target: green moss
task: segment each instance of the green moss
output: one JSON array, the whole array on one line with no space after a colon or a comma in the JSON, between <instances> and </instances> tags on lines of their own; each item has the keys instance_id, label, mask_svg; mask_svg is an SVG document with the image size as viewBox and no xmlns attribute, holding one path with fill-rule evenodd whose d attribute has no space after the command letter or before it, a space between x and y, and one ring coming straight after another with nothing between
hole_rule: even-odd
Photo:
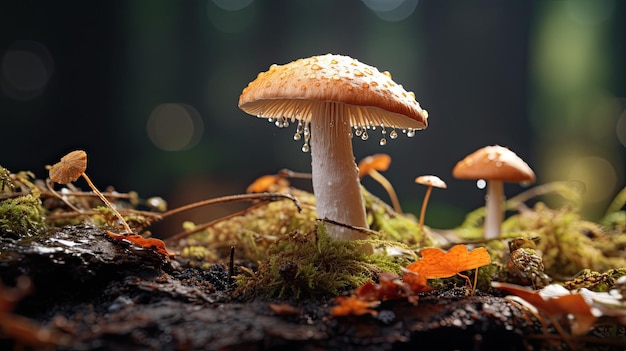
<instances>
[{"instance_id":1,"label":"green moss","mask_svg":"<svg viewBox=\"0 0 626 351\"><path fill-rule=\"evenodd\" d=\"M410 214L403 214L395 212L390 206L363 188L362 194L367 212L369 227L374 231L380 232L381 238L387 240L400 242L414 248L430 246L439 246L437 240L433 237L429 231L421 229L417 220Z\"/></svg>"},{"instance_id":2,"label":"green moss","mask_svg":"<svg viewBox=\"0 0 626 351\"><path fill-rule=\"evenodd\" d=\"M253 275L239 275L239 282L243 293L249 295L256 295L273 296L282 298L291 297L299 298L306 297L334 296L345 290L355 288L375 278L381 271L399 272L401 266L408 264L405 259L389 256L384 253L378 253L370 255L363 253L361 249L362 245L368 243L376 246L383 243L376 240L350 241L337 241L330 239L326 232L324 225L320 223L315 230L305 233L296 231L276 241L268 250L267 260L261 263L257 272Z\"/></svg>"},{"instance_id":3,"label":"green moss","mask_svg":"<svg viewBox=\"0 0 626 351\"><path fill-rule=\"evenodd\" d=\"M44 221L44 215L45 211L41 205L41 200L35 195L29 194L7 199L0 201L0 230L13 232L21 236L33 236L41 233L47 229Z\"/></svg>"}]
</instances>

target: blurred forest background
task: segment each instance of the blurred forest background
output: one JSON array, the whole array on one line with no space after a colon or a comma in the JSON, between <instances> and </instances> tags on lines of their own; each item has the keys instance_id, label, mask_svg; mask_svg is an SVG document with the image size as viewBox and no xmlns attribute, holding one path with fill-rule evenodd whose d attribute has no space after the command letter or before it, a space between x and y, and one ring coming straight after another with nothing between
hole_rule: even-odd
<instances>
[{"instance_id":1,"label":"blurred forest background","mask_svg":"<svg viewBox=\"0 0 626 351\"><path fill-rule=\"evenodd\" d=\"M38 177L47 177L46 164L52 164L71 149L86 149L89 159L87 173L101 189L111 186L121 192L136 190L141 197L162 196L172 207L198 200L242 192L255 178L284 168L310 173L310 155L300 152L301 143L292 139L295 126L285 130L241 112L236 105L242 88L273 63L283 64L302 57L328 53L345 54L392 73L394 81L415 92L418 101L430 112L429 127L410 139L403 135L382 147L376 138L353 140L356 160L375 153L388 153L394 161L384 174L395 185L405 211L418 215L425 189L413 183L416 176L435 173L449 184L447 190L434 190L425 222L433 227L450 228L460 224L467 212L483 205L484 193L474 182L453 179L450 172L458 160L482 146L497 144L509 147L528 162L537 174L539 184L559 180L577 180L586 185L584 215L596 220L625 183L626 148L626 2L618 0L499 1L483 0L204 0L58 1L0 0L0 165L14 172L31 169ZM238 205L208 208L185 216L200 223L233 211ZM383 199L389 199L378 184L364 178L363 185ZM505 190L509 198L525 189L510 183ZM305 180L293 184L310 188Z\"/></svg>"}]
</instances>

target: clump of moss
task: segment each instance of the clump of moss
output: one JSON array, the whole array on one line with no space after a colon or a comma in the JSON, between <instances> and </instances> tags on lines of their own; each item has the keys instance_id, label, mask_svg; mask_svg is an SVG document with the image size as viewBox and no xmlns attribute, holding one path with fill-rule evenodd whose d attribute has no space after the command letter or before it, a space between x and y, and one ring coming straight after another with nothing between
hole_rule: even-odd
<instances>
[{"instance_id":1,"label":"clump of moss","mask_svg":"<svg viewBox=\"0 0 626 351\"><path fill-rule=\"evenodd\" d=\"M313 200L313 194L295 189L290 190L302 205L302 211L298 211L297 207L289 200L274 201L253 206L242 213L217 221L201 230L176 243L171 243L172 247L178 246L184 257L185 253L184 248L190 246L204 246L214 251L217 257L226 257L230 251L230 246L236 246L236 258L254 262L266 260L268 248L281 237L295 231L307 232L315 229L316 214L311 204ZM186 222L183 227L187 231L192 231L201 224ZM188 257L199 265L198 257Z\"/></svg>"},{"instance_id":2,"label":"clump of moss","mask_svg":"<svg viewBox=\"0 0 626 351\"><path fill-rule=\"evenodd\" d=\"M393 257L381 252L369 255L362 252L361 246L367 243L380 246L381 242L376 240L340 241L333 240L328 236L324 225L320 223L315 230L304 232L296 231L282 237L272 244L268 251L267 260L261 263L256 273L239 276L240 290L244 295L255 295L272 296L281 298L292 297L296 298L328 296L334 296L345 290L353 289L375 279L381 271L399 272L400 267L409 264L405 259Z\"/></svg>"},{"instance_id":3,"label":"clump of moss","mask_svg":"<svg viewBox=\"0 0 626 351\"><path fill-rule=\"evenodd\" d=\"M46 225L44 221L45 212L39 195L40 193L28 178L33 175L27 172L23 172L17 175L12 175L10 171L0 166L0 202L0 230L5 231L12 232L20 236L24 236L28 237L40 234L47 229ZM25 192L22 188L29 189L30 193ZM13 191L20 188L20 192Z\"/></svg>"},{"instance_id":4,"label":"clump of moss","mask_svg":"<svg viewBox=\"0 0 626 351\"><path fill-rule=\"evenodd\" d=\"M626 258L617 256L612 257L606 254L608 248L600 245L612 242L612 237L604 233L603 229L599 224L581 219L580 214L566 206L556 209L552 209L540 202L534 206L532 211L524 211L508 220L507 226L510 232L521 232L531 236L537 236L540 238L536 248L542 252L546 273L558 279L574 275L584 269L590 269L598 271L603 271L613 268L626 266Z\"/></svg>"},{"instance_id":5,"label":"clump of moss","mask_svg":"<svg viewBox=\"0 0 626 351\"><path fill-rule=\"evenodd\" d=\"M617 268L615 269L610 269L604 272L599 272L588 269L582 270L577 276L570 280L563 282L563 286L570 290L585 288L597 292L606 292L614 288L617 280L621 277L626 275L626 268Z\"/></svg>"},{"instance_id":6,"label":"clump of moss","mask_svg":"<svg viewBox=\"0 0 626 351\"><path fill-rule=\"evenodd\" d=\"M0 201L0 228L4 231L9 231L17 234L21 236L32 236L40 234L47 229L44 220L44 211L41 205L41 200L36 196L29 194Z\"/></svg>"}]
</instances>

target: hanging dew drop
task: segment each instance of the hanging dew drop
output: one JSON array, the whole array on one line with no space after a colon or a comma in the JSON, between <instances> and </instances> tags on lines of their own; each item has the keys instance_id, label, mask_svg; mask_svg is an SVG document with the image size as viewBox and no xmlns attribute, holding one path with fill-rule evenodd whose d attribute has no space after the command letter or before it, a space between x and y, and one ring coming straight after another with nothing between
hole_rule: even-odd
<instances>
[{"instance_id":1,"label":"hanging dew drop","mask_svg":"<svg viewBox=\"0 0 626 351\"><path fill-rule=\"evenodd\" d=\"M389 135L389 136L393 141L393 139L397 139L398 135L398 134L395 129L391 131Z\"/></svg>"},{"instance_id":2,"label":"hanging dew drop","mask_svg":"<svg viewBox=\"0 0 626 351\"><path fill-rule=\"evenodd\" d=\"M361 134L361 139L365 141L366 140L370 137L369 136L367 132L368 131L363 131L362 136Z\"/></svg>"},{"instance_id":3,"label":"hanging dew drop","mask_svg":"<svg viewBox=\"0 0 626 351\"><path fill-rule=\"evenodd\" d=\"M308 144L306 143L304 144L303 145L301 150L306 153L309 152L310 148Z\"/></svg>"},{"instance_id":4,"label":"hanging dew drop","mask_svg":"<svg viewBox=\"0 0 626 351\"><path fill-rule=\"evenodd\" d=\"M361 128L357 127L356 129L355 127L355 132L354 132L357 137L360 137L362 135L363 131Z\"/></svg>"},{"instance_id":5,"label":"hanging dew drop","mask_svg":"<svg viewBox=\"0 0 626 351\"><path fill-rule=\"evenodd\" d=\"M480 180L477 180L476 185L478 189L484 189L486 186L486 180L482 179L478 179Z\"/></svg>"},{"instance_id":6,"label":"hanging dew drop","mask_svg":"<svg viewBox=\"0 0 626 351\"><path fill-rule=\"evenodd\" d=\"M293 137L293 138L295 141L299 141L301 138L301 134L297 132L296 132Z\"/></svg>"},{"instance_id":7,"label":"hanging dew drop","mask_svg":"<svg viewBox=\"0 0 626 351\"><path fill-rule=\"evenodd\" d=\"M381 138L379 143L382 147L383 146L387 144L387 142L386 138L382 137L384 138Z\"/></svg>"},{"instance_id":8,"label":"hanging dew drop","mask_svg":"<svg viewBox=\"0 0 626 351\"><path fill-rule=\"evenodd\" d=\"M407 136L410 137L414 137L415 135L415 130L413 129L408 129L407 132Z\"/></svg>"},{"instance_id":9,"label":"hanging dew drop","mask_svg":"<svg viewBox=\"0 0 626 351\"><path fill-rule=\"evenodd\" d=\"M273 123L274 122L274 118L269 118L267 119L269 123Z\"/></svg>"}]
</instances>

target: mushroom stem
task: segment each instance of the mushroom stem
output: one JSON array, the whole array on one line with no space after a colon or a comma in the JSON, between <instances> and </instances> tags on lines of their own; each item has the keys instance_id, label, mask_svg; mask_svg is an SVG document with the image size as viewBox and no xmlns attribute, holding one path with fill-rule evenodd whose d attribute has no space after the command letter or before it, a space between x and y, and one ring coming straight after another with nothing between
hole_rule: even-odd
<instances>
[{"instance_id":1,"label":"mushroom stem","mask_svg":"<svg viewBox=\"0 0 626 351\"><path fill-rule=\"evenodd\" d=\"M486 240L499 238L500 234L504 211L504 190L503 181L493 180L489 180L487 183L486 206L485 223L485 232L484 236Z\"/></svg>"},{"instance_id":2,"label":"mushroom stem","mask_svg":"<svg viewBox=\"0 0 626 351\"><path fill-rule=\"evenodd\" d=\"M362 198L357 166L353 155L350 124L341 117L343 105L335 103L319 103L311 120L311 133L312 181L318 218L327 219L352 226L368 228L365 210ZM330 237L336 240L348 240L365 239L366 235L361 232L338 226L327 226Z\"/></svg>"},{"instance_id":3,"label":"mushroom stem","mask_svg":"<svg viewBox=\"0 0 626 351\"><path fill-rule=\"evenodd\" d=\"M133 232L126 221L123 217L113 206L108 200L95 186L87 175L84 171L81 175L85 180L89 186L98 196L106 205L106 206L112 210L115 216L119 219L123 226L126 231L126 234L131 234Z\"/></svg>"},{"instance_id":4,"label":"mushroom stem","mask_svg":"<svg viewBox=\"0 0 626 351\"><path fill-rule=\"evenodd\" d=\"M425 214L430 195L432 191L433 186L428 186L425 194L420 213L419 224L420 229L423 229L424 220L425 218Z\"/></svg>"},{"instance_id":5,"label":"mushroom stem","mask_svg":"<svg viewBox=\"0 0 626 351\"><path fill-rule=\"evenodd\" d=\"M381 184L388 194L392 203L394 210L399 213L402 213L402 211L400 203L392 185L381 173L376 170L371 169L368 174L374 179Z\"/></svg>"}]
</instances>

